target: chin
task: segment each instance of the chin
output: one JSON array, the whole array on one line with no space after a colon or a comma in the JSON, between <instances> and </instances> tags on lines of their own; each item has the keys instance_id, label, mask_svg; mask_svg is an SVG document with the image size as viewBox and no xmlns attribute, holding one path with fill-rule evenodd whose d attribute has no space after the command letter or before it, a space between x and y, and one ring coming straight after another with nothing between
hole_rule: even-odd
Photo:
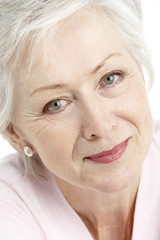
<instances>
[{"instance_id":1,"label":"chin","mask_svg":"<svg viewBox=\"0 0 160 240\"><path fill-rule=\"evenodd\" d=\"M112 170L110 167L108 170L108 168L104 170L105 167L103 165L103 172L99 171L95 172L94 173L91 177L86 179L85 183L90 189L95 190L99 192L110 193L117 193L123 191L124 191L137 185L137 189L139 184L142 168L142 164L136 164L132 165L128 164L128 165L123 162L116 162L119 164L114 164L114 166L112 166Z\"/></svg>"}]
</instances>

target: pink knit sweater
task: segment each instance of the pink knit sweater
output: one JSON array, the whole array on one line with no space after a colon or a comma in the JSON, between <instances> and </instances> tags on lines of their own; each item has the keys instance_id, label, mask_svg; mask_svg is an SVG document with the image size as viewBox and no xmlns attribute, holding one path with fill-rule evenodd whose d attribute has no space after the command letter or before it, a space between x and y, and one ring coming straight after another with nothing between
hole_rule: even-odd
<instances>
[{"instance_id":1,"label":"pink knit sweater","mask_svg":"<svg viewBox=\"0 0 160 240\"><path fill-rule=\"evenodd\" d=\"M24 168L20 156L15 154L6 157L0 164L0 240L93 240L93 239L86 227L79 217L67 202L58 188L51 173L47 169L43 169L50 180L40 183L33 178L24 175ZM155 125L153 140L147 157L144 162L142 175L137 198L134 220L133 236L131 240L160 240L160 123L156 122Z\"/></svg>"}]
</instances>

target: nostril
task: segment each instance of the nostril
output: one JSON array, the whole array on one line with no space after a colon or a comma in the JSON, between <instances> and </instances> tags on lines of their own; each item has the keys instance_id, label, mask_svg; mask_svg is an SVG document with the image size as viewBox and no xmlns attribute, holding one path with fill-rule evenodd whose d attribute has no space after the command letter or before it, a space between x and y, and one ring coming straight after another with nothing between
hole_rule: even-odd
<instances>
[{"instance_id":1,"label":"nostril","mask_svg":"<svg viewBox=\"0 0 160 240\"><path fill-rule=\"evenodd\" d=\"M97 138L98 136L96 134L92 134L88 136L88 140L93 140Z\"/></svg>"},{"instance_id":2,"label":"nostril","mask_svg":"<svg viewBox=\"0 0 160 240\"><path fill-rule=\"evenodd\" d=\"M92 140L98 137L97 136L96 134L92 134L89 130L89 129L84 132L84 137L88 140Z\"/></svg>"},{"instance_id":3,"label":"nostril","mask_svg":"<svg viewBox=\"0 0 160 240\"><path fill-rule=\"evenodd\" d=\"M95 134L91 134L91 138L95 138L97 136Z\"/></svg>"}]
</instances>

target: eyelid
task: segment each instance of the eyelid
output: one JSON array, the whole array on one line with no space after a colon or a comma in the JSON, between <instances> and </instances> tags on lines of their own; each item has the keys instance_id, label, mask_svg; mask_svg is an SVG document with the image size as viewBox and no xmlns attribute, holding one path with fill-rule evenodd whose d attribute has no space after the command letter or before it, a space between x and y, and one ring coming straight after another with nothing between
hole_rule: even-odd
<instances>
[{"instance_id":1,"label":"eyelid","mask_svg":"<svg viewBox=\"0 0 160 240\"><path fill-rule=\"evenodd\" d=\"M102 78L103 79L105 77L112 75L119 75L124 76L125 75L123 71L118 70L114 70L114 71L109 72L105 74Z\"/></svg>"}]
</instances>

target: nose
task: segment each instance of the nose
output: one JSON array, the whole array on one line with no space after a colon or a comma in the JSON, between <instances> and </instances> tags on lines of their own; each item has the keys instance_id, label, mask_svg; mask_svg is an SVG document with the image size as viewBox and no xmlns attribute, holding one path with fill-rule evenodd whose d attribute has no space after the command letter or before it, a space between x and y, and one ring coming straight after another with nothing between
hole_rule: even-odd
<instances>
[{"instance_id":1,"label":"nose","mask_svg":"<svg viewBox=\"0 0 160 240\"><path fill-rule=\"evenodd\" d=\"M112 100L109 99L107 100L101 97L100 97L96 99L87 98L83 106L82 117L82 134L84 138L88 140L92 140L98 138L105 138L110 135L111 135L113 127L116 125L116 117L113 112L113 107Z\"/></svg>"}]
</instances>

